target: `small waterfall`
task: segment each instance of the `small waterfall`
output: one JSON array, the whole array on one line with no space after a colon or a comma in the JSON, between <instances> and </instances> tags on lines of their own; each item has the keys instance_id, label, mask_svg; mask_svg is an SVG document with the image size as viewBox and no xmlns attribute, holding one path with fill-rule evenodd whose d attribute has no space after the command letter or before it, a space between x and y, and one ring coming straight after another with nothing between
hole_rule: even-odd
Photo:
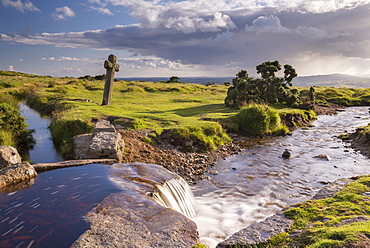
<instances>
[{"instance_id":1,"label":"small waterfall","mask_svg":"<svg viewBox=\"0 0 370 248\"><path fill-rule=\"evenodd\" d=\"M136 194L134 193L145 194L151 197L156 204L159 204L165 207L174 209L189 218L195 217L196 212L195 203L195 199L191 190L187 182L183 178L159 165L142 163L136 162L137 163L119 164L114 164L111 168L112 175L110 179L126 192L130 192L130 194Z\"/></svg>"},{"instance_id":2,"label":"small waterfall","mask_svg":"<svg viewBox=\"0 0 370 248\"><path fill-rule=\"evenodd\" d=\"M186 181L181 177L176 175L175 177L171 179L166 181L161 185L156 185L156 191L152 193L152 197L160 204L166 207L171 208L183 214L189 218L194 217L196 213L195 204L195 200L190 188Z\"/></svg>"}]
</instances>

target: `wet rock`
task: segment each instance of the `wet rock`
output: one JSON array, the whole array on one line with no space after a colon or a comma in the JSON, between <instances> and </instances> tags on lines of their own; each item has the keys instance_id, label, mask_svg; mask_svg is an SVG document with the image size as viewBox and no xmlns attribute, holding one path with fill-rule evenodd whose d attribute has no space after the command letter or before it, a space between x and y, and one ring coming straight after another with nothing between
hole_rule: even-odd
<instances>
[{"instance_id":1,"label":"wet rock","mask_svg":"<svg viewBox=\"0 0 370 248\"><path fill-rule=\"evenodd\" d=\"M220 173L216 170L211 170L209 173L212 175L217 175Z\"/></svg>"},{"instance_id":2,"label":"wet rock","mask_svg":"<svg viewBox=\"0 0 370 248\"><path fill-rule=\"evenodd\" d=\"M3 167L5 167L13 164L22 163L21 158L18 152L14 147L8 146L0 146L0 168Z\"/></svg>"},{"instance_id":3,"label":"wet rock","mask_svg":"<svg viewBox=\"0 0 370 248\"><path fill-rule=\"evenodd\" d=\"M17 164L11 165L0 170L0 188L21 182L30 180L31 179L36 177L37 173L33 166L28 163L19 163L21 164Z\"/></svg>"},{"instance_id":4,"label":"wet rock","mask_svg":"<svg viewBox=\"0 0 370 248\"><path fill-rule=\"evenodd\" d=\"M354 182L356 180L353 178L342 178L344 179L339 179L335 181L330 183L320 190L312 199L317 200L333 197L339 192L347 185L350 183Z\"/></svg>"},{"instance_id":5,"label":"wet rock","mask_svg":"<svg viewBox=\"0 0 370 248\"><path fill-rule=\"evenodd\" d=\"M286 159L288 159L292 156L291 155L290 149L284 149L286 150L282 153L282 157Z\"/></svg>"},{"instance_id":6,"label":"wet rock","mask_svg":"<svg viewBox=\"0 0 370 248\"><path fill-rule=\"evenodd\" d=\"M318 155L313 157L316 158L318 158L323 160L330 161L331 159L328 155L322 154Z\"/></svg>"},{"instance_id":7,"label":"wet rock","mask_svg":"<svg viewBox=\"0 0 370 248\"><path fill-rule=\"evenodd\" d=\"M294 221L286 218L282 212L272 216L261 222L254 224L235 233L229 238L222 242L217 245L217 248L224 248L234 246L251 246L259 244L263 244L267 242L271 237L287 230L288 230Z\"/></svg>"},{"instance_id":8,"label":"wet rock","mask_svg":"<svg viewBox=\"0 0 370 248\"><path fill-rule=\"evenodd\" d=\"M155 185L159 185L168 180L173 179L174 175L159 165L152 165L140 163L133 163L131 164L114 164L112 167L112 177L117 185L125 191L121 193L114 193L105 198L100 204L85 216L90 225L89 229L77 239L71 247L73 248L112 247L132 248L139 247L191 247L199 242L199 237L196 224L191 220L173 209L162 206L153 198L149 196L148 192L152 192L156 189Z\"/></svg>"}]
</instances>

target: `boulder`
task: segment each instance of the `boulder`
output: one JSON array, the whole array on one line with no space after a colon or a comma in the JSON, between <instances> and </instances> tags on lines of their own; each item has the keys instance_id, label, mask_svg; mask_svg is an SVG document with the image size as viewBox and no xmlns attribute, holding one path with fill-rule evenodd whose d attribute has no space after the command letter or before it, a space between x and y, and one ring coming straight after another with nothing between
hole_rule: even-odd
<instances>
[{"instance_id":1,"label":"boulder","mask_svg":"<svg viewBox=\"0 0 370 248\"><path fill-rule=\"evenodd\" d=\"M73 139L73 144L74 154L75 158L80 159L84 158L87 156L89 149L90 144L93 137L93 134L91 133L86 133L88 134L83 134L74 136Z\"/></svg>"},{"instance_id":2,"label":"boulder","mask_svg":"<svg viewBox=\"0 0 370 248\"><path fill-rule=\"evenodd\" d=\"M6 187L6 186L29 180L36 177L37 173L33 166L28 163L24 163L20 164L17 164L11 165L0 170L0 188Z\"/></svg>"},{"instance_id":3,"label":"boulder","mask_svg":"<svg viewBox=\"0 0 370 248\"><path fill-rule=\"evenodd\" d=\"M255 245L259 245L267 242L271 237L280 233L286 231L290 228L294 221L286 218L283 212L274 215L270 217L265 220L247 227L235 233L229 238L222 242L217 245L217 248L224 248L233 246L237 247L242 246L246 246L251 247Z\"/></svg>"},{"instance_id":4,"label":"boulder","mask_svg":"<svg viewBox=\"0 0 370 248\"><path fill-rule=\"evenodd\" d=\"M107 158L116 159L119 161L123 160L122 159L123 151L123 147L124 145L122 137L119 133L105 132L98 132L100 133L95 133L95 134L92 139L89 148L89 153L88 151L89 157L86 158Z\"/></svg>"},{"instance_id":5,"label":"boulder","mask_svg":"<svg viewBox=\"0 0 370 248\"><path fill-rule=\"evenodd\" d=\"M74 148L75 156L79 159L101 159L105 158L110 159L115 159L121 163L123 154L124 144L122 137L119 133L109 132L99 132L94 134L84 134L73 137L74 143Z\"/></svg>"},{"instance_id":6,"label":"boulder","mask_svg":"<svg viewBox=\"0 0 370 248\"><path fill-rule=\"evenodd\" d=\"M13 164L22 163L21 157L20 156L18 152L14 147L8 146L0 146L0 168L3 167L8 166Z\"/></svg>"},{"instance_id":7,"label":"boulder","mask_svg":"<svg viewBox=\"0 0 370 248\"><path fill-rule=\"evenodd\" d=\"M282 153L282 157L286 159L287 159L291 157L291 154L290 149L284 149L286 150Z\"/></svg>"}]
</instances>

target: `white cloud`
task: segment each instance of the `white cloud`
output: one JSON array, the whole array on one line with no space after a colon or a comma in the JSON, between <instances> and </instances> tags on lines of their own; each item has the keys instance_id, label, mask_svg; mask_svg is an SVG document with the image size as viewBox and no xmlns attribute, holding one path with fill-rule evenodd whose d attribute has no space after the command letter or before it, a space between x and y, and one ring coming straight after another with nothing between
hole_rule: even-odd
<instances>
[{"instance_id":1,"label":"white cloud","mask_svg":"<svg viewBox=\"0 0 370 248\"><path fill-rule=\"evenodd\" d=\"M289 33L293 32L289 29L281 25L281 23L280 19L276 16L271 15L269 16L260 16L254 20L251 26L246 25L245 29L248 31L253 31L257 33L257 34L270 33Z\"/></svg>"},{"instance_id":2,"label":"white cloud","mask_svg":"<svg viewBox=\"0 0 370 248\"><path fill-rule=\"evenodd\" d=\"M13 66L14 65L9 65L8 67L8 71L15 71L15 70Z\"/></svg>"},{"instance_id":3,"label":"white cloud","mask_svg":"<svg viewBox=\"0 0 370 248\"><path fill-rule=\"evenodd\" d=\"M370 2L369 0L310 0L312 1L304 0L295 0L291 1L287 0L284 0L280 6L279 9L292 10L299 11L305 13L317 13L334 12L341 9L352 9L365 4L369 4Z\"/></svg>"},{"instance_id":4,"label":"white cloud","mask_svg":"<svg viewBox=\"0 0 370 248\"><path fill-rule=\"evenodd\" d=\"M68 57L64 56L58 57L57 58L52 56L53 57L45 58L46 57L41 58L41 60L46 61L46 60L49 61L90 61L86 58L82 58Z\"/></svg>"},{"instance_id":5,"label":"white cloud","mask_svg":"<svg viewBox=\"0 0 370 248\"><path fill-rule=\"evenodd\" d=\"M193 33L197 31L204 32L214 32L221 31L223 28L228 30L233 29L236 27L228 15L224 15L218 12L216 12L213 17L207 20L203 18L195 17L194 18L184 17L169 18L164 26L169 29L174 29L186 33Z\"/></svg>"},{"instance_id":6,"label":"white cloud","mask_svg":"<svg viewBox=\"0 0 370 248\"><path fill-rule=\"evenodd\" d=\"M10 7L12 7L23 13L26 11L36 11L41 12L33 3L28 0L27 0L24 2L23 2L20 0L15 1L9 0L2 0L2 2L3 6Z\"/></svg>"},{"instance_id":7,"label":"white cloud","mask_svg":"<svg viewBox=\"0 0 370 248\"><path fill-rule=\"evenodd\" d=\"M65 7L56 8L55 10L56 11L51 14L54 20L66 20L67 18L74 17L75 15L74 11L70 8L67 6L63 6Z\"/></svg>"},{"instance_id":8,"label":"white cloud","mask_svg":"<svg viewBox=\"0 0 370 248\"><path fill-rule=\"evenodd\" d=\"M115 15L107 8L99 7L97 7L89 6L89 9L97 11L102 14L105 14L111 16Z\"/></svg>"}]
</instances>

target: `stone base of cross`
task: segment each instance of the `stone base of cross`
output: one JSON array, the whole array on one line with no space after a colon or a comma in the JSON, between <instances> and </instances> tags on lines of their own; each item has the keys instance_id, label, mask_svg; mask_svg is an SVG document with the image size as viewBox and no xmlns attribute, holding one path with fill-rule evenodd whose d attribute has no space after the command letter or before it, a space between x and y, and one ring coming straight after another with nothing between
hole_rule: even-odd
<instances>
[{"instance_id":1,"label":"stone base of cross","mask_svg":"<svg viewBox=\"0 0 370 248\"><path fill-rule=\"evenodd\" d=\"M104 90L102 105L109 105L111 101L112 92L113 88L114 76L115 72L118 72L120 68L119 64L115 63L117 62L117 58L115 55L111 54L110 54L107 61L106 59L104 63L104 68L106 68L106 78Z\"/></svg>"}]
</instances>

